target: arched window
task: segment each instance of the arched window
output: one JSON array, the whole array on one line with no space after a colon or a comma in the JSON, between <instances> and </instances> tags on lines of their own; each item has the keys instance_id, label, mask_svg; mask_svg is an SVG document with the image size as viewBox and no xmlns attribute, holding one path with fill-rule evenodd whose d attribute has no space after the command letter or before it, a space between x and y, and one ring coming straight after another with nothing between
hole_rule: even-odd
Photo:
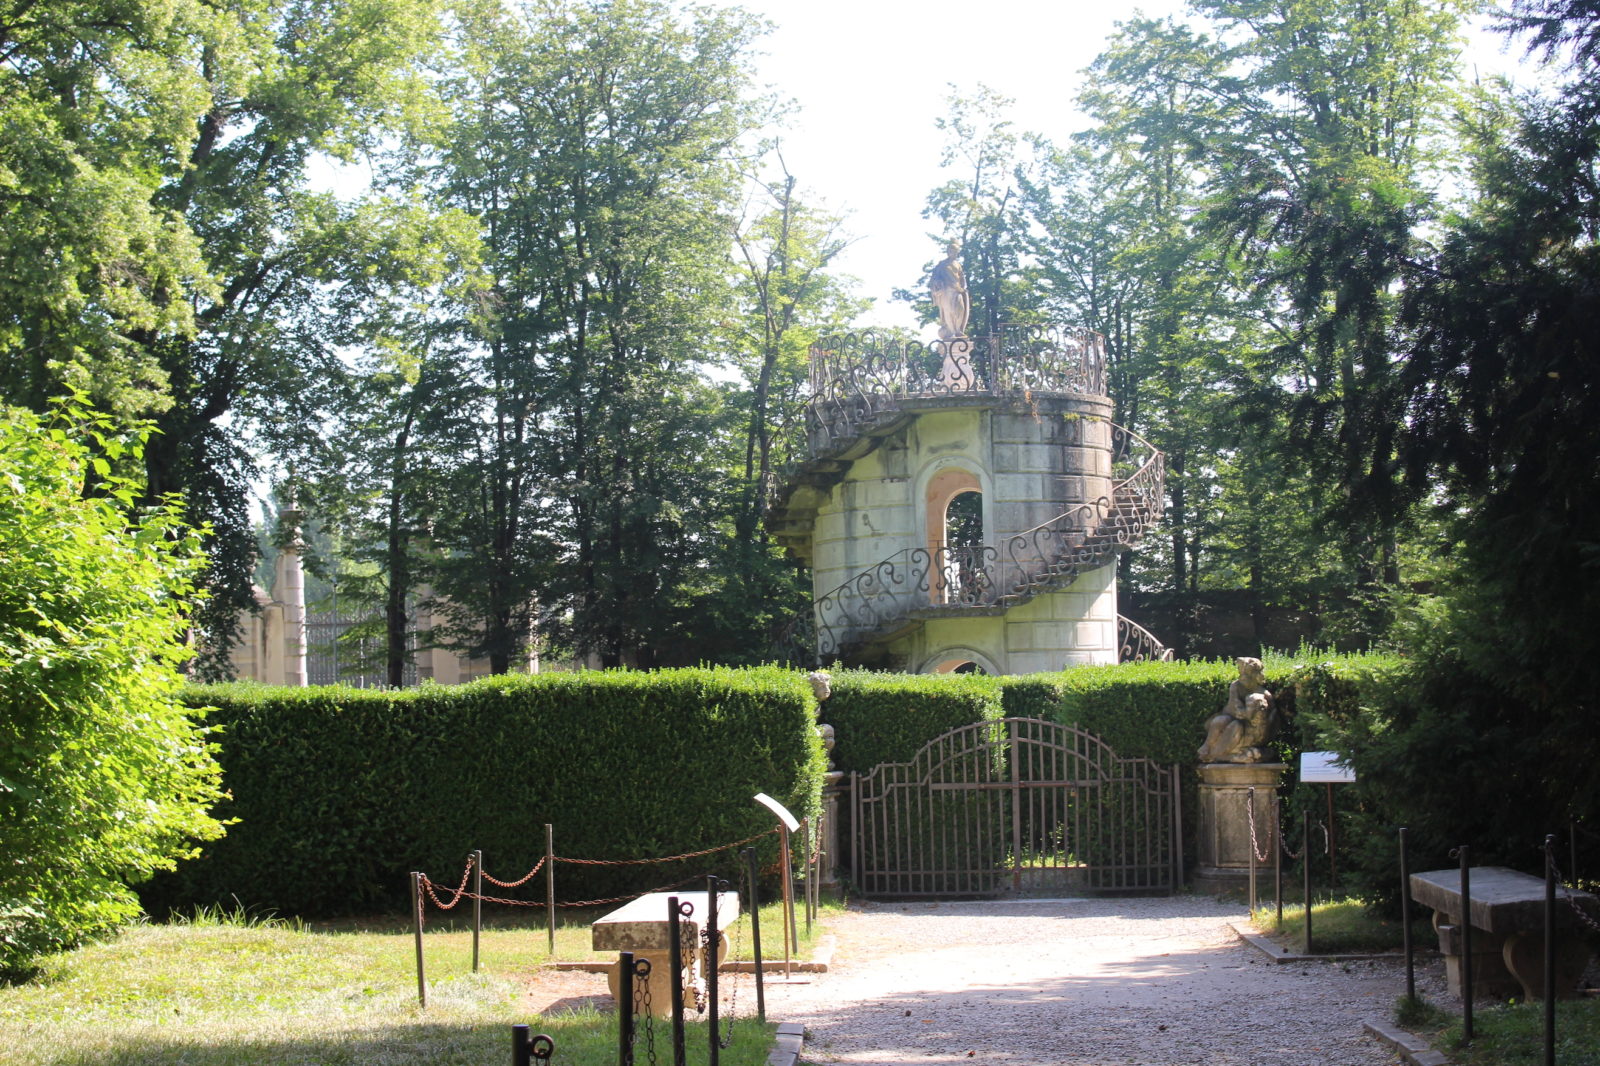
<instances>
[{"instance_id":1,"label":"arched window","mask_svg":"<svg viewBox=\"0 0 1600 1066\"><path fill-rule=\"evenodd\" d=\"M981 485L974 473L957 468L946 468L930 479L926 493L926 523L929 556L932 562L929 585L930 599L933 604L982 602L983 594L989 583Z\"/></svg>"}]
</instances>

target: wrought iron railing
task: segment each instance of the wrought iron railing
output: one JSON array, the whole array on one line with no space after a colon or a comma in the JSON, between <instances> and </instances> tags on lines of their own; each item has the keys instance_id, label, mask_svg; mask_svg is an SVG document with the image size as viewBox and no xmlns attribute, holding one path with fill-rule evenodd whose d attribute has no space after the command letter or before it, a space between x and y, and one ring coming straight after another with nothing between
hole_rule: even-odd
<instances>
[{"instance_id":1,"label":"wrought iron railing","mask_svg":"<svg viewBox=\"0 0 1600 1066\"><path fill-rule=\"evenodd\" d=\"M1007 325L992 336L925 342L867 330L826 338L812 348L807 422L809 453L814 459L838 452L877 423L897 416L907 398L1069 393L1105 396L1106 375L1103 337L1094 331L1037 326Z\"/></svg>"},{"instance_id":2,"label":"wrought iron railing","mask_svg":"<svg viewBox=\"0 0 1600 1066\"><path fill-rule=\"evenodd\" d=\"M824 662L854 642L893 630L916 612L929 609L956 612L964 609L1014 606L1053 588L1063 587L1081 574L1109 563L1119 550L1135 545L1161 515L1165 457L1141 438L1117 426L1125 453L1141 463L1135 473L1115 485L1110 497L1083 504L1029 530L1004 538L998 545L944 546L901 550L863 570L816 599L812 606L816 660Z\"/></svg>"},{"instance_id":3,"label":"wrought iron railing","mask_svg":"<svg viewBox=\"0 0 1600 1066\"><path fill-rule=\"evenodd\" d=\"M1147 661L1171 661L1174 657L1173 649L1166 647L1150 632L1128 618L1118 615L1118 628L1119 662Z\"/></svg>"}]
</instances>

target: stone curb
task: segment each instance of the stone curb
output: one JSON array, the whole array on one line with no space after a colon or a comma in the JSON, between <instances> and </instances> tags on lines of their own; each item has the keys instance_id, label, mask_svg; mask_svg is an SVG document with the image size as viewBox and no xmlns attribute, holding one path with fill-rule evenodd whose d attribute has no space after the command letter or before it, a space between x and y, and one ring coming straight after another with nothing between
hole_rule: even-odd
<instances>
[{"instance_id":1,"label":"stone curb","mask_svg":"<svg viewBox=\"0 0 1600 1066\"><path fill-rule=\"evenodd\" d=\"M802 1023L778 1023L774 1046L766 1060L768 1066L794 1066L802 1048L804 1037L804 1028Z\"/></svg>"},{"instance_id":2,"label":"stone curb","mask_svg":"<svg viewBox=\"0 0 1600 1066\"><path fill-rule=\"evenodd\" d=\"M1245 922L1229 922L1230 927L1240 938L1278 964L1307 963L1317 961L1334 962L1380 960L1395 958L1394 953L1313 954L1309 955L1290 952L1269 938L1254 932Z\"/></svg>"},{"instance_id":3,"label":"stone curb","mask_svg":"<svg viewBox=\"0 0 1600 1066\"><path fill-rule=\"evenodd\" d=\"M1380 1020L1369 1019L1362 1022L1365 1031L1400 1054L1412 1066L1451 1066L1450 1061L1445 1055L1431 1048L1428 1043L1415 1035Z\"/></svg>"}]
</instances>

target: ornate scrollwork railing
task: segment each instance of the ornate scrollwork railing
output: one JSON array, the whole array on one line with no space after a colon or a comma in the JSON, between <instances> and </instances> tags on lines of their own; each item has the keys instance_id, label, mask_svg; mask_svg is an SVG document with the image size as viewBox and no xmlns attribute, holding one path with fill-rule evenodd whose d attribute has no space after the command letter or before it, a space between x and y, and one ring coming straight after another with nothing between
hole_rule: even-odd
<instances>
[{"instance_id":1,"label":"ornate scrollwork railing","mask_svg":"<svg viewBox=\"0 0 1600 1066\"><path fill-rule=\"evenodd\" d=\"M1110 562L1119 550L1134 545L1161 515L1165 457L1137 435L1116 426L1123 454L1140 463L1136 471L1113 487L1112 495L1078 506L1030 530L1004 538L999 545L957 546L904 549L869 567L813 601L817 661L826 662L847 645L894 628L918 610L1005 607L1018 604Z\"/></svg>"},{"instance_id":2,"label":"ornate scrollwork railing","mask_svg":"<svg viewBox=\"0 0 1600 1066\"><path fill-rule=\"evenodd\" d=\"M1166 647L1150 632L1128 618L1118 615L1117 630L1119 650L1118 662L1148 661L1171 661L1174 657L1174 650Z\"/></svg>"},{"instance_id":3,"label":"ornate scrollwork railing","mask_svg":"<svg viewBox=\"0 0 1600 1066\"><path fill-rule=\"evenodd\" d=\"M1094 331L1007 325L997 334L984 337L925 342L867 330L826 338L811 349L810 374L811 396L807 406L808 444L813 458L835 453L875 424L897 413L907 398L1046 393L1106 394L1104 339Z\"/></svg>"}]
</instances>

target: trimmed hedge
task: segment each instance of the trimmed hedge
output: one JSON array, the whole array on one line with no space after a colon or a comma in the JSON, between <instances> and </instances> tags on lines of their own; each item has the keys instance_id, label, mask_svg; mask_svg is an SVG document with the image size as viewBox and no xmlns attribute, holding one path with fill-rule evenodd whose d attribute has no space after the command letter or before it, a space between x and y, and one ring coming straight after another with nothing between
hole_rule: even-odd
<instances>
[{"instance_id":1,"label":"trimmed hedge","mask_svg":"<svg viewBox=\"0 0 1600 1066\"><path fill-rule=\"evenodd\" d=\"M400 905L407 895L406 872L418 869L453 887L469 851L482 848L487 870L504 881L520 877L544 854L544 823L553 824L557 855L590 859L642 859L724 845L772 828L773 818L751 798L766 791L801 815L818 811L824 760L815 729L815 700L803 675L774 668L692 669L648 673L616 671L493 678L463 686L376 692L339 687L286 689L243 684L190 689L190 702L215 707L209 720L220 727L218 757L231 798L216 813L233 822L226 836L145 893L153 909L226 901L305 916L360 912ZM736 854L727 853L670 866L558 866L556 888L562 902L624 895L709 871L735 873ZM776 857L776 837L760 841L763 863ZM543 898L542 873L537 886L519 889L519 898Z\"/></svg>"},{"instance_id":2,"label":"trimmed hedge","mask_svg":"<svg viewBox=\"0 0 1600 1066\"><path fill-rule=\"evenodd\" d=\"M865 773L882 762L908 762L925 743L957 727L1003 716L1001 678L967 674L913 675L850 670L832 674L832 694L820 710L821 717L836 729L833 763L840 771Z\"/></svg>"}]
</instances>

